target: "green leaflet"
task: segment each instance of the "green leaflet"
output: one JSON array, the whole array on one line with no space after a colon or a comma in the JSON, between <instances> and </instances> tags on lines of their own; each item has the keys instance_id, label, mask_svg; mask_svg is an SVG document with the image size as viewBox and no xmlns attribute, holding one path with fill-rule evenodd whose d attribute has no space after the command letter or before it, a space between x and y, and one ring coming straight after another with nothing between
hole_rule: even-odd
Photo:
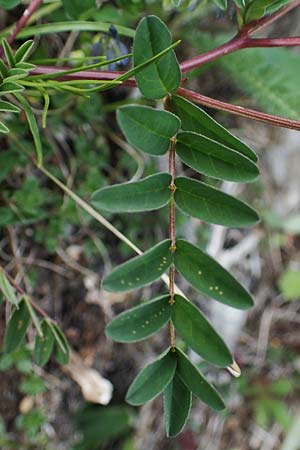
<instances>
[{"instance_id":1,"label":"green leaflet","mask_svg":"<svg viewBox=\"0 0 300 450\"><path fill-rule=\"evenodd\" d=\"M180 238L176 243L175 259L174 260L176 268L181 274L194 288L223 303L239 309L246 309L253 306L253 300L249 293L234 277L212 258L195 246Z\"/></svg>"},{"instance_id":2,"label":"green leaflet","mask_svg":"<svg viewBox=\"0 0 300 450\"><path fill-rule=\"evenodd\" d=\"M181 75L180 68L173 50L156 62L146 68L136 75L136 82L143 96L147 98L155 99L162 98L179 87L181 80ZM136 31L133 48L134 56L134 67L144 62L166 48L171 44L171 35L168 29L162 21L157 16L147 16L142 19L139 24Z\"/></svg>"},{"instance_id":3,"label":"green leaflet","mask_svg":"<svg viewBox=\"0 0 300 450\"><path fill-rule=\"evenodd\" d=\"M7 301L11 302L18 310L18 301L13 287L6 277L4 273L0 267L0 290Z\"/></svg>"},{"instance_id":4,"label":"green leaflet","mask_svg":"<svg viewBox=\"0 0 300 450\"><path fill-rule=\"evenodd\" d=\"M138 212L154 210L161 208L169 203L171 196L169 187L171 183L171 176L167 173L159 173L145 178L145 179L135 182L124 183L112 186L106 187L96 191L92 196L92 204L98 209L106 210L112 212Z\"/></svg>"},{"instance_id":5,"label":"green leaflet","mask_svg":"<svg viewBox=\"0 0 300 450\"><path fill-rule=\"evenodd\" d=\"M188 358L180 349L176 348L177 360L177 367L176 372L189 390L201 400L205 403L210 407L218 411L224 409L225 405L223 401L218 393L215 389L204 377L201 373L198 368L191 363Z\"/></svg>"},{"instance_id":6,"label":"green leaflet","mask_svg":"<svg viewBox=\"0 0 300 450\"><path fill-rule=\"evenodd\" d=\"M15 113L19 113L20 111L20 109L18 107L11 103L6 101L0 100L0 111L7 112Z\"/></svg>"},{"instance_id":7,"label":"green leaflet","mask_svg":"<svg viewBox=\"0 0 300 450\"><path fill-rule=\"evenodd\" d=\"M6 125L1 122L0 123L0 133L4 133L5 134L9 132L9 130L6 126Z\"/></svg>"},{"instance_id":8,"label":"green leaflet","mask_svg":"<svg viewBox=\"0 0 300 450\"><path fill-rule=\"evenodd\" d=\"M233 360L230 352L223 340L216 332L212 326L198 308L190 302L179 295L175 295L175 302L172 306L172 319L175 327L185 342L196 352L206 360L221 367L226 367L232 364Z\"/></svg>"},{"instance_id":9,"label":"green leaflet","mask_svg":"<svg viewBox=\"0 0 300 450\"><path fill-rule=\"evenodd\" d=\"M36 363L40 366L44 366L48 361L51 355L53 349L54 343L54 336L50 325L47 319L44 319L41 323L41 329L44 336L37 336L35 340L34 356Z\"/></svg>"},{"instance_id":10,"label":"green leaflet","mask_svg":"<svg viewBox=\"0 0 300 450\"><path fill-rule=\"evenodd\" d=\"M191 392L181 380L181 379L176 372L172 380L166 388L164 392L164 404L165 420L167 436L170 437L174 437L179 434L185 425L189 415L191 407L192 400L192 396Z\"/></svg>"},{"instance_id":11,"label":"green leaflet","mask_svg":"<svg viewBox=\"0 0 300 450\"><path fill-rule=\"evenodd\" d=\"M214 0L215 3L220 9L225 10L226 10L227 6L227 0Z\"/></svg>"},{"instance_id":12,"label":"green leaflet","mask_svg":"<svg viewBox=\"0 0 300 450\"><path fill-rule=\"evenodd\" d=\"M22 63L26 61L26 60L29 56L31 51L33 48L34 44L33 40L29 40L25 42L16 50L15 55L16 64Z\"/></svg>"},{"instance_id":13,"label":"green leaflet","mask_svg":"<svg viewBox=\"0 0 300 450\"><path fill-rule=\"evenodd\" d=\"M27 100L22 95L15 93L15 96L21 105L25 113L30 130L34 141L36 152L38 164L40 166L42 166L43 160L43 153L41 139L38 125L35 117L31 107Z\"/></svg>"},{"instance_id":14,"label":"green leaflet","mask_svg":"<svg viewBox=\"0 0 300 450\"><path fill-rule=\"evenodd\" d=\"M176 152L185 163L197 171L206 175L219 179L240 182L246 182L255 181L259 175L259 171L255 163L240 153L220 143L200 134L192 132L183 132L177 135Z\"/></svg>"},{"instance_id":15,"label":"green leaflet","mask_svg":"<svg viewBox=\"0 0 300 450\"><path fill-rule=\"evenodd\" d=\"M4 338L4 352L8 353L13 351L21 344L24 339L30 320L30 315L25 301L21 300L19 304L19 309L15 309L10 320L9 321Z\"/></svg>"},{"instance_id":16,"label":"green leaflet","mask_svg":"<svg viewBox=\"0 0 300 450\"><path fill-rule=\"evenodd\" d=\"M118 109L117 118L119 125L129 143L134 147L146 153L157 156L165 154L168 150L170 146L170 140L177 132L180 127L180 120L173 114L167 111L159 110L146 106L127 105Z\"/></svg>"},{"instance_id":17,"label":"green leaflet","mask_svg":"<svg viewBox=\"0 0 300 450\"><path fill-rule=\"evenodd\" d=\"M256 225L259 221L259 217L256 211L245 203L204 183L185 177L177 177L175 181L176 190L174 195L175 203L182 211L191 216L205 221L211 223L234 227L246 227Z\"/></svg>"},{"instance_id":18,"label":"green leaflet","mask_svg":"<svg viewBox=\"0 0 300 450\"><path fill-rule=\"evenodd\" d=\"M127 402L133 405L141 405L153 399L163 391L173 378L176 368L177 360L175 352L174 353L169 347L159 358L145 367L137 376L131 385L126 396Z\"/></svg>"},{"instance_id":19,"label":"green leaflet","mask_svg":"<svg viewBox=\"0 0 300 450\"><path fill-rule=\"evenodd\" d=\"M194 131L220 143L242 154L255 162L257 161L257 156L248 146L234 136L226 129L212 118L203 110L197 106L181 97L176 95L172 95L171 100L171 110L181 119L182 125L182 129L186 131Z\"/></svg>"},{"instance_id":20,"label":"green leaflet","mask_svg":"<svg viewBox=\"0 0 300 450\"><path fill-rule=\"evenodd\" d=\"M55 345L54 343L55 351L55 357L58 363L62 365L66 365L69 361L70 355L70 350L68 342L64 334L61 329L58 325L54 323L48 322L49 326L50 326L55 339Z\"/></svg>"},{"instance_id":21,"label":"green leaflet","mask_svg":"<svg viewBox=\"0 0 300 450\"><path fill-rule=\"evenodd\" d=\"M107 337L119 342L136 342L144 339L150 336L159 330L170 320L171 314L171 306L169 302L170 297L169 295L165 295L132 308L120 314L109 323L105 331Z\"/></svg>"},{"instance_id":22,"label":"green leaflet","mask_svg":"<svg viewBox=\"0 0 300 450\"><path fill-rule=\"evenodd\" d=\"M173 255L170 250L171 240L167 239L156 245L142 255L133 258L114 269L103 281L103 288L109 291L119 292L132 290L146 285L158 279L170 266L173 260Z\"/></svg>"}]
</instances>

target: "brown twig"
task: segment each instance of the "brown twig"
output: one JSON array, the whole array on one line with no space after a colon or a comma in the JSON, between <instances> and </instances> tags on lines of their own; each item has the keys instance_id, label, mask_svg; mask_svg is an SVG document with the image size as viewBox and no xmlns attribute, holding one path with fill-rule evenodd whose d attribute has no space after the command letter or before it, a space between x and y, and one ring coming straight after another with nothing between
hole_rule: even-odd
<instances>
[{"instance_id":1,"label":"brown twig","mask_svg":"<svg viewBox=\"0 0 300 450\"><path fill-rule=\"evenodd\" d=\"M53 320L49 318L48 314L33 301L31 297L29 297L26 293L15 281L2 267L1 270L5 276L11 284L16 290L19 294L24 295L28 298L32 306L42 317L47 318L53 322Z\"/></svg>"}]
</instances>

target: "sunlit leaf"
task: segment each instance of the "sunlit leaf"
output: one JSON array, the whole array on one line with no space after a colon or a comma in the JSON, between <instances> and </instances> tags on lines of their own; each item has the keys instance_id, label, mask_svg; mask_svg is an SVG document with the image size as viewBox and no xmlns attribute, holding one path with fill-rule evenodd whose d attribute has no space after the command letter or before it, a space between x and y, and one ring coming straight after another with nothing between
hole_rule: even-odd
<instances>
[{"instance_id":1,"label":"sunlit leaf","mask_svg":"<svg viewBox=\"0 0 300 450\"><path fill-rule=\"evenodd\" d=\"M137 376L131 385L126 396L126 401L133 405L141 405L153 399L163 391L173 378L176 368L177 361L175 353L171 349L167 349L159 358L145 367Z\"/></svg>"},{"instance_id":2,"label":"sunlit leaf","mask_svg":"<svg viewBox=\"0 0 300 450\"><path fill-rule=\"evenodd\" d=\"M173 260L173 255L170 250L171 240L168 239L161 242L140 256L135 257L114 269L103 281L103 288L109 291L114 291L119 292L132 290L146 285L158 279L170 266Z\"/></svg>"},{"instance_id":3,"label":"sunlit leaf","mask_svg":"<svg viewBox=\"0 0 300 450\"><path fill-rule=\"evenodd\" d=\"M176 240L175 265L177 269L181 274L194 288L219 301L239 309L246 309L253 306L253 299L249 293L234 277L212 258L197 247L182 239Z\"/></svg>"},{"instance_id":4,"label":"sunlit leaf","mask_svg":"<svg viewBox=\"0 0 300 450\"><path fill-rule=\"evenodd\" d=\"M112 186L105 187L95 192L92 197L92 203L96 208L113 212L138 212L154 210L161 208L169 203L171 195L169 187L171 182L171 176L167 173L159 173L136 182L124 183Z\"/></svg>"},{"instance_id":5,"label":"sunlit leaf","mask_svg":"<svg viewBox=\"0 0 300 450\"><path fill-rule=\"evenodd\" d=\"M166 111L160 110L145 106L128 105L120 108L117 113L117 117L119 125L123 132L128 142L134 147L146 153L158 156L166 153L170 146L170 140L177 132L180 126L180 120L173 114Z\"/></svg>"},{"instance_id":6,"label":"sunlit leaf","mask_svg":"<svg viewBox=\"0 0 300 450\"><path fill-rule=\"evenodd\" d=\"M174 195L175 203L182 211L191 216L205 221L209 223L218 224L231 227L247 227L255 225L259 222L259 217L256 211L245 203L204 183L185 177L177 177L175 181L176 190Z\"/></svg>"},{"instance_id":7,"label":"sunlit leaf","mask_svg":"<svg viewBox=\"0 0 300 450\"><path fill-rule=\"evenodd\" d=\"M18 301L15 292L14 288L8 280L4 273L0 267L0 289L4 297L10 302L18 309Z\"/></svg>"}]
</instances>

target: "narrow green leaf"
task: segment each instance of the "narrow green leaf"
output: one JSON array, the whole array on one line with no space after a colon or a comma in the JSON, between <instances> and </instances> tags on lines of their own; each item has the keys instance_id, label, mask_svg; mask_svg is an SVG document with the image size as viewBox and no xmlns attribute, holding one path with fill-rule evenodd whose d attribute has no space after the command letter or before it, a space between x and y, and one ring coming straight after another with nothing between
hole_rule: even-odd
<instances>
[{"instance_id":1,"label":"narrow green leaf","mask_svg":"<svg viewBox=\"0 0 300 450\"><path fill-rule=\"evenodd\" d=\"M15 113L19 113L20 111L20 109L18 107L11 103L6 101L0 100L0 111L7 112Z\"/></svg>"},{"instance_id":2,"label":"narrow green leaf","mask_svg":"<svg viewBox=\"0 0 300 450\"><path fill-rule=\"evenodd\" d=\"M253 299L249 293L234 277L212 258L195 246L180 238L176 243L175 260L174 260L176 268L181 274L194 288L207 295L223 303L239 309L247 309L253 306Z\"/></svg>"},{"instance_id":3,"label":"narrow green leaf","mask_svg":"<svg viewBox=\"0 0 300 450\"><path fill-rule=\"evenodd\" d=\"M182 129L186 131L192 131L201 134L226 146L237 151L255 162L257 161L257 156L249 147L233 135L204 111L200 108L187 100L174 94L171 98L171 110L181 119L182 125Z\"/></svg>"},{"instance_id":4,"label":"narrow green leaf","mask_svg":"<svg viewBox=\"0 0 300 450\"><path fill-rule=\"evenodd\" d=\"M149 337L159 330L170 320L171 312L171 306L169 302L170 297L169 295L165 295L132 308L120 314L109 323L105 331L107 337L118 342L136 342Z\"/></svg>"},{"instance_id":5,"label":"narrow green leaf","mask_svg":"<svg viewBox=\"0 0 300 450\"><path fill-rule=\"evenodd\" d=\"M135 76L139 88L143 96L154 99L165 97L166 95L179 87L181 80L181 74L179 65L176 58L175 52L171 51L157 62L146 68ZM134 67L144 62L169 46L172 42L171 35L165 24L157 16L147 16L142 19L139 24L136 31L133 48L134 52Z\"/></svg>"},{"instance_id":6,"label":"narrow green leaf","mask_svg":"<svg viewBox=\"0 0 300 450\"><path fill-rule=\"evenodd\" d=\"M0 122L0 133L2 133L6 134L10 131L9 130L3 122Z\"/></svg>"},{"instance_id":7,"label":"narrow green leaf","mask_svg":"<svg viewBox=\"0 0 300 450\"><path fill-rule=\"evenodd\" d=\"M27 72L33 70L36 66L30 63L24 62L18 62L20 63L16 63L15 68L26 70Z\"/></svg>"},{"instance_id":8,"label":"narrow green leaf","mask_svg":"<svg viewBox=\"0 0 300 450\"><path fill-rule=\"evenodd\" d=\"M5 55L7 61L10 67L14 67L16 61L12 50L9 44L6 39L3 39L2 41L2 45Z\"/></svg>"},{"instance_id":9,"label":"narrow green leaf","mask_svg":"<svg viewBox=\"0 0 300 450\"><path fill-rule=\"evenodd\" d=\"M13 82L4 82L1 86L0 96L1 95L6 95L10 93L16 94L14 93L20 92L24 90L24 87L21 85L17 83Z\"/></svg>"},{"instance_id":10,"label":"narrow green leaf","mask_svg":"<svg viewBox=\"0 0 300 450\"><path fill-rule=\"evenodd\" d=\"M177 294L175 297L175 302L172 306L172 320L176 329L187 344L196 352L206 360L214 364L222 367L226 367L232 364L233 360L230 351L222 339L217 333L209 322L197 307L187 300Z\"/></svg>"},{"instance_id":11,"label":"narrow green leaf","mask_svg":"<svg viewBox=\"0 0 300 450\"><path fill-rule=\"evenodd\" d=\"M31 317L33 323L38 333L38 335L42 337L43 335L43 333L41 327L40 322L32 306L29 298L27 297L29 296L24 296L23 298L26 305L29 313Z\"/></svg>"},{"instance_id":12,"label":"narrow green leaf","mask_svg":"<svg viewBox=\"0 0 300 450\"><path fill-rule=\"evenodd\" d=\"M245 203L204 183L185 177L178 177L175 181L176 190L174 195L175 203L182 211L191 216L207 222L232 227L247 227L255 225L259 222L259 217L256 211Z\"/></svg>"},{"instance_id":13,"label":"narrow green leaf","mask_svg":"<svg viewBox=\"0 0 300 450\"><path fill-rule=\"evenodd\" d=\"M42 145L39 130L36 119L33 112L31 107L27 100L23 96L19 94L15 94L16 97L19 102L24 110L33 139L34 140L37 157L37 161L39 166L42 166L43 162L43 156Z\"/></svg>"},{"instance_id":14,"label":"narrow green leaf","mask_svg":"<svg viewBox=\"0 0 300 450\"><path fill-rule=\"evenodd\" d=\"M0 0L0 7L6 9L11 9L18 5L21 1L22 0Z\"/></svg>"},{"instance_id":15,"label":"narrow green leaf","mask_svg":"<svg viewBox=\"0 0 300 450\"><path fill-rule=\"evenodd\" d=\"M18 309L18 301L13 287L6 277L4 273L0 267L0 289L4 297L10 302Z\"/></svg>"},{"instance_id":16,"label":"narrow green leaf","mask_svg":"<svg viewBox=\"0 0 300 450\"><path fill-rule=\"evenodd\" d=\"M21 300L19 304L19 309L15 309L9 322L6 331L4 338L4 351L8 353L13 351L21 344L24 339L28 325L29 325L30 317L25 301Z\"/></svg>"},{"instance_id":17,"label":"narrow green leaf","mask_svg":"<svg viewBox=\"0 0 300 450\"><path fill-rule=\"evenodd\" d=\"M190 411L192 402L192 393L181 380L181 379L176 372L172 380L166 388L164 392L164 406L165 418L166 432L168 437L175 437L181 432L184 427L189 416Z\"/></svg>"},{"instance_id":18,"label":"narrow green leaf","mask_svg":"<svg viewBox=\"0 0 300 450\"><path fill-rule=\"evenodd\" d=\"M4 79L8 70L8 69L5 64L2 60L1 58L0 60L0 77L1 75L3 79Z\"/></svg>"},{"instance_id":19,"label":"narrow green leaf","mask_svg":"<svg viewBox=\"0 0 300 450\"><path fill-rule=\"evenodd\" d=\"M118 292L127 291L142 287L151 283L161 277L161 276L170 266L173 260L173 255L170 250L171 240L169 239L161 242L140 256L135 257L114 269L103 281L103 288L109 291L113 291Z\"/></svg>"},{"instance_id":20,"label":"narrow green leaf","mask_svg":"<svg viewBox=\"0 0 300 450\"><path fill-rule=\"evenodd\" d=\"M161 208L169 203L171 196L169 187L171 182L171 176L167 173L159 173L145 178L145 179L135 182L124 183L112 186L105 187L95 192L92 196L92 205L98 209L113 212L125 212L129 213L155 210Z\"/></svg>"},{"instance_id":21,"label":"narrow green leaf","mask_svg":"<svg viewBox=\"0 0 300 450\"><path fill-rule=\"evenodd\" d=\"M226 10L228 5L227 4L227 0L214 0L215 3L220 9L225 10Z\"/></svg>"},{"instance_id":22,"label":"narrow green leaf","mask_svg":"<svg viewBox=\"0 0 300 450\"><path fill-rule=\"evenodd\" d=\"M168 150L170 146L170 140L177 132L180 127L180 120L173 114L167 111L159 110L146 106L127 105L118 109L117 116L119 125L129 143L134 147L146 153L157 156L165 154Z\"/></svg>"},{"instance_id":23,"label":"narrow green leaf","mask_svg":"<svg viewBox=\"0 0 300 450\"><path fill-rule=\"evenodd\" d=\"M96 1L94 0L62 0L62 4L64 9L67 16L71 18L77 18L79 17L87 11L92 8L95 9L96 7Z\"/></svg>"},{"instance_id":24,"label":"narrow green leaf","mask_svg":"<svg viewBox=\"0 0 300 450\"><path fill-rule=\"evenodd\" d=\"M44 337L38 336L36 337L35 342L34 355L36 363L41 367L45 365L48 361L51 355L53 349L54 343L54 336L50 327L47 319L44 319L41 323L41 329Z\"/></svg>"},{"instance_id":25,"label":"narrow green leaf","mask_svg":"<svg viewBox=\"0 0 300 450\"><path fill-rule=\"evenodd\" d=\"M62 365L66 365L69 361L70 355L70 348L67 340L64 334L61 329L57 324L53 324L49 321L49 326L51 327L55 340L55 357L58 363Z\"/></svg>"},{"instance_id":26,"label":"narrow green leaf","mask_svg":"<svg viewBox=\"0 0 300 450\"><path fill-rule=\"evenodd\" d=\"M177 360L175 353L171 349L167 349L159 358L145 367L137 376L134 380L129 389L126 396L126 401L132 405L141 405L153 399L161 393L171 381L175 373Z\"/></svg>"},{"instance_id":27,"label":"narrow green leaf","mask_svg":"<svg viewBox=\"0 0 300 450\"><path fill-rule=\"evenodd\" d=\"M17 49L17 50L15 54L15 59L16 63L21 63L26 61L26 60L29 56L34 44L33 40L29 40L25 42Z\"/></svg>"},{"instance_id":28,"label":"narrow green leaf","mask_svg":"<svg viewBox=\"0 0 300 450\"><path fill-rule=\"evenodd\" d=\"M176 372L179 376L188 389L201 400L209 406L214 409L218 411L222 410L226 407L222 399L216 390L205 378L196 366L193 365L188 358L180 349L176 348L177 358L177 367Z\"/></svg>"},{"instance_id":29,"label":"narrow green leaf","mask_svg":"<svg viewBox=\"0 0 300 450\"><path fill-rule=\"evenodd\" d=\"M192 132L182 132L177 135L176 151L184 163L201 173L219 179L240 182L246 182L255 181L259 175L259 171L255 163L240 153L220 143L202 135Z\"/></svg>"},{"instance_id":30,"label":"narrow green leaf","mask_svg":"<svg viewBox=\"0 0 300 450\"><path fill-rule=\"evenodd\" d=\"M27 76L27 71L23 69L17 68L11 68L7 73L7 75L5 79L5 82L11 82L15 80L21 79Z\"/></svg>"},{"instance_id":31,"label":"narrow green leaf","mask_svg":"<svg viewBox=\"0 0 300 450\"><path fill-rule=\"evenodd\" d=\"M30 26L23 28L17 36L17 39L22 39L34 36L41 35L51 34L55 33L91 31L108 33L110 28L111 24L110 22L102 22L93 20L95 21L71 21L55 22L37 25ZM117 30L119 35L122 36L134 37L135 31L127 27L122 26L118 25L114 25Z\"/></svg>"}]
</instances>

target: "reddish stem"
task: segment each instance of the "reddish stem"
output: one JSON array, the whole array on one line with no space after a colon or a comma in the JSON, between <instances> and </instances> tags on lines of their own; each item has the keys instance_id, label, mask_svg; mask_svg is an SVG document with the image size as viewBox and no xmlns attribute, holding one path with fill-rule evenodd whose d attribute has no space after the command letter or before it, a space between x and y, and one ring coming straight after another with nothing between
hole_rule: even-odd
<instances>
[{"instance_id":1,"label":"reddish stem","mask_svg":"<svg viewBox=\"0 0 300 450\"><path fill-rule=\"evenodd\" d=\"M43 0L32 0L28 7L26 8L21 17L17 22L13 30L9 36L7 40L8 40L9 44L12 44L14 41L19 32L24 28L30 18L38 8L43 2Z\"/></svg>"},{"instance_id":2,"label":"reddish stem","mask_svg":"<svg viewBox=\"0 0 300 450\"><path fill-rule=\"evenodd\" d=\"M16 37L19 33L25 26L30 18L38 8L43 2L43 0L32 0L29 6L26 8L21 17L16 23L15 26L10 34L7 39L8 43L11 45L14 41ZM0 57L3 56L3 49L1 46L0 51Z\"/></svg>"},{"instance_id":3,"label":"reddish stem","mask_svg":"<svg viewBox=\"0 0 300 450\"><path fill-rule=\"evenodd\" d=\"M19 294L24 295L26 295L30 302L32 306L42 317L50 319L51 321L53 320L49 318L48 314L33 301L31 297L29 297L26 293L15 281L2 267L2 272Z\"/></svg>"},{"instance_id":4,"label":"reddish stem","mask_svg":"<svg viewBox=\"0 0 300 450\"><path fill-rule=\"evenodd\" d=\"M272 125L295 130L300 131L300 121L284 118L250 109L220 101L189 90L182 88L177 89L177 94L178 94L196 103L220 110L251 119L267 123Z\"/></svg>"}]
</instances>

